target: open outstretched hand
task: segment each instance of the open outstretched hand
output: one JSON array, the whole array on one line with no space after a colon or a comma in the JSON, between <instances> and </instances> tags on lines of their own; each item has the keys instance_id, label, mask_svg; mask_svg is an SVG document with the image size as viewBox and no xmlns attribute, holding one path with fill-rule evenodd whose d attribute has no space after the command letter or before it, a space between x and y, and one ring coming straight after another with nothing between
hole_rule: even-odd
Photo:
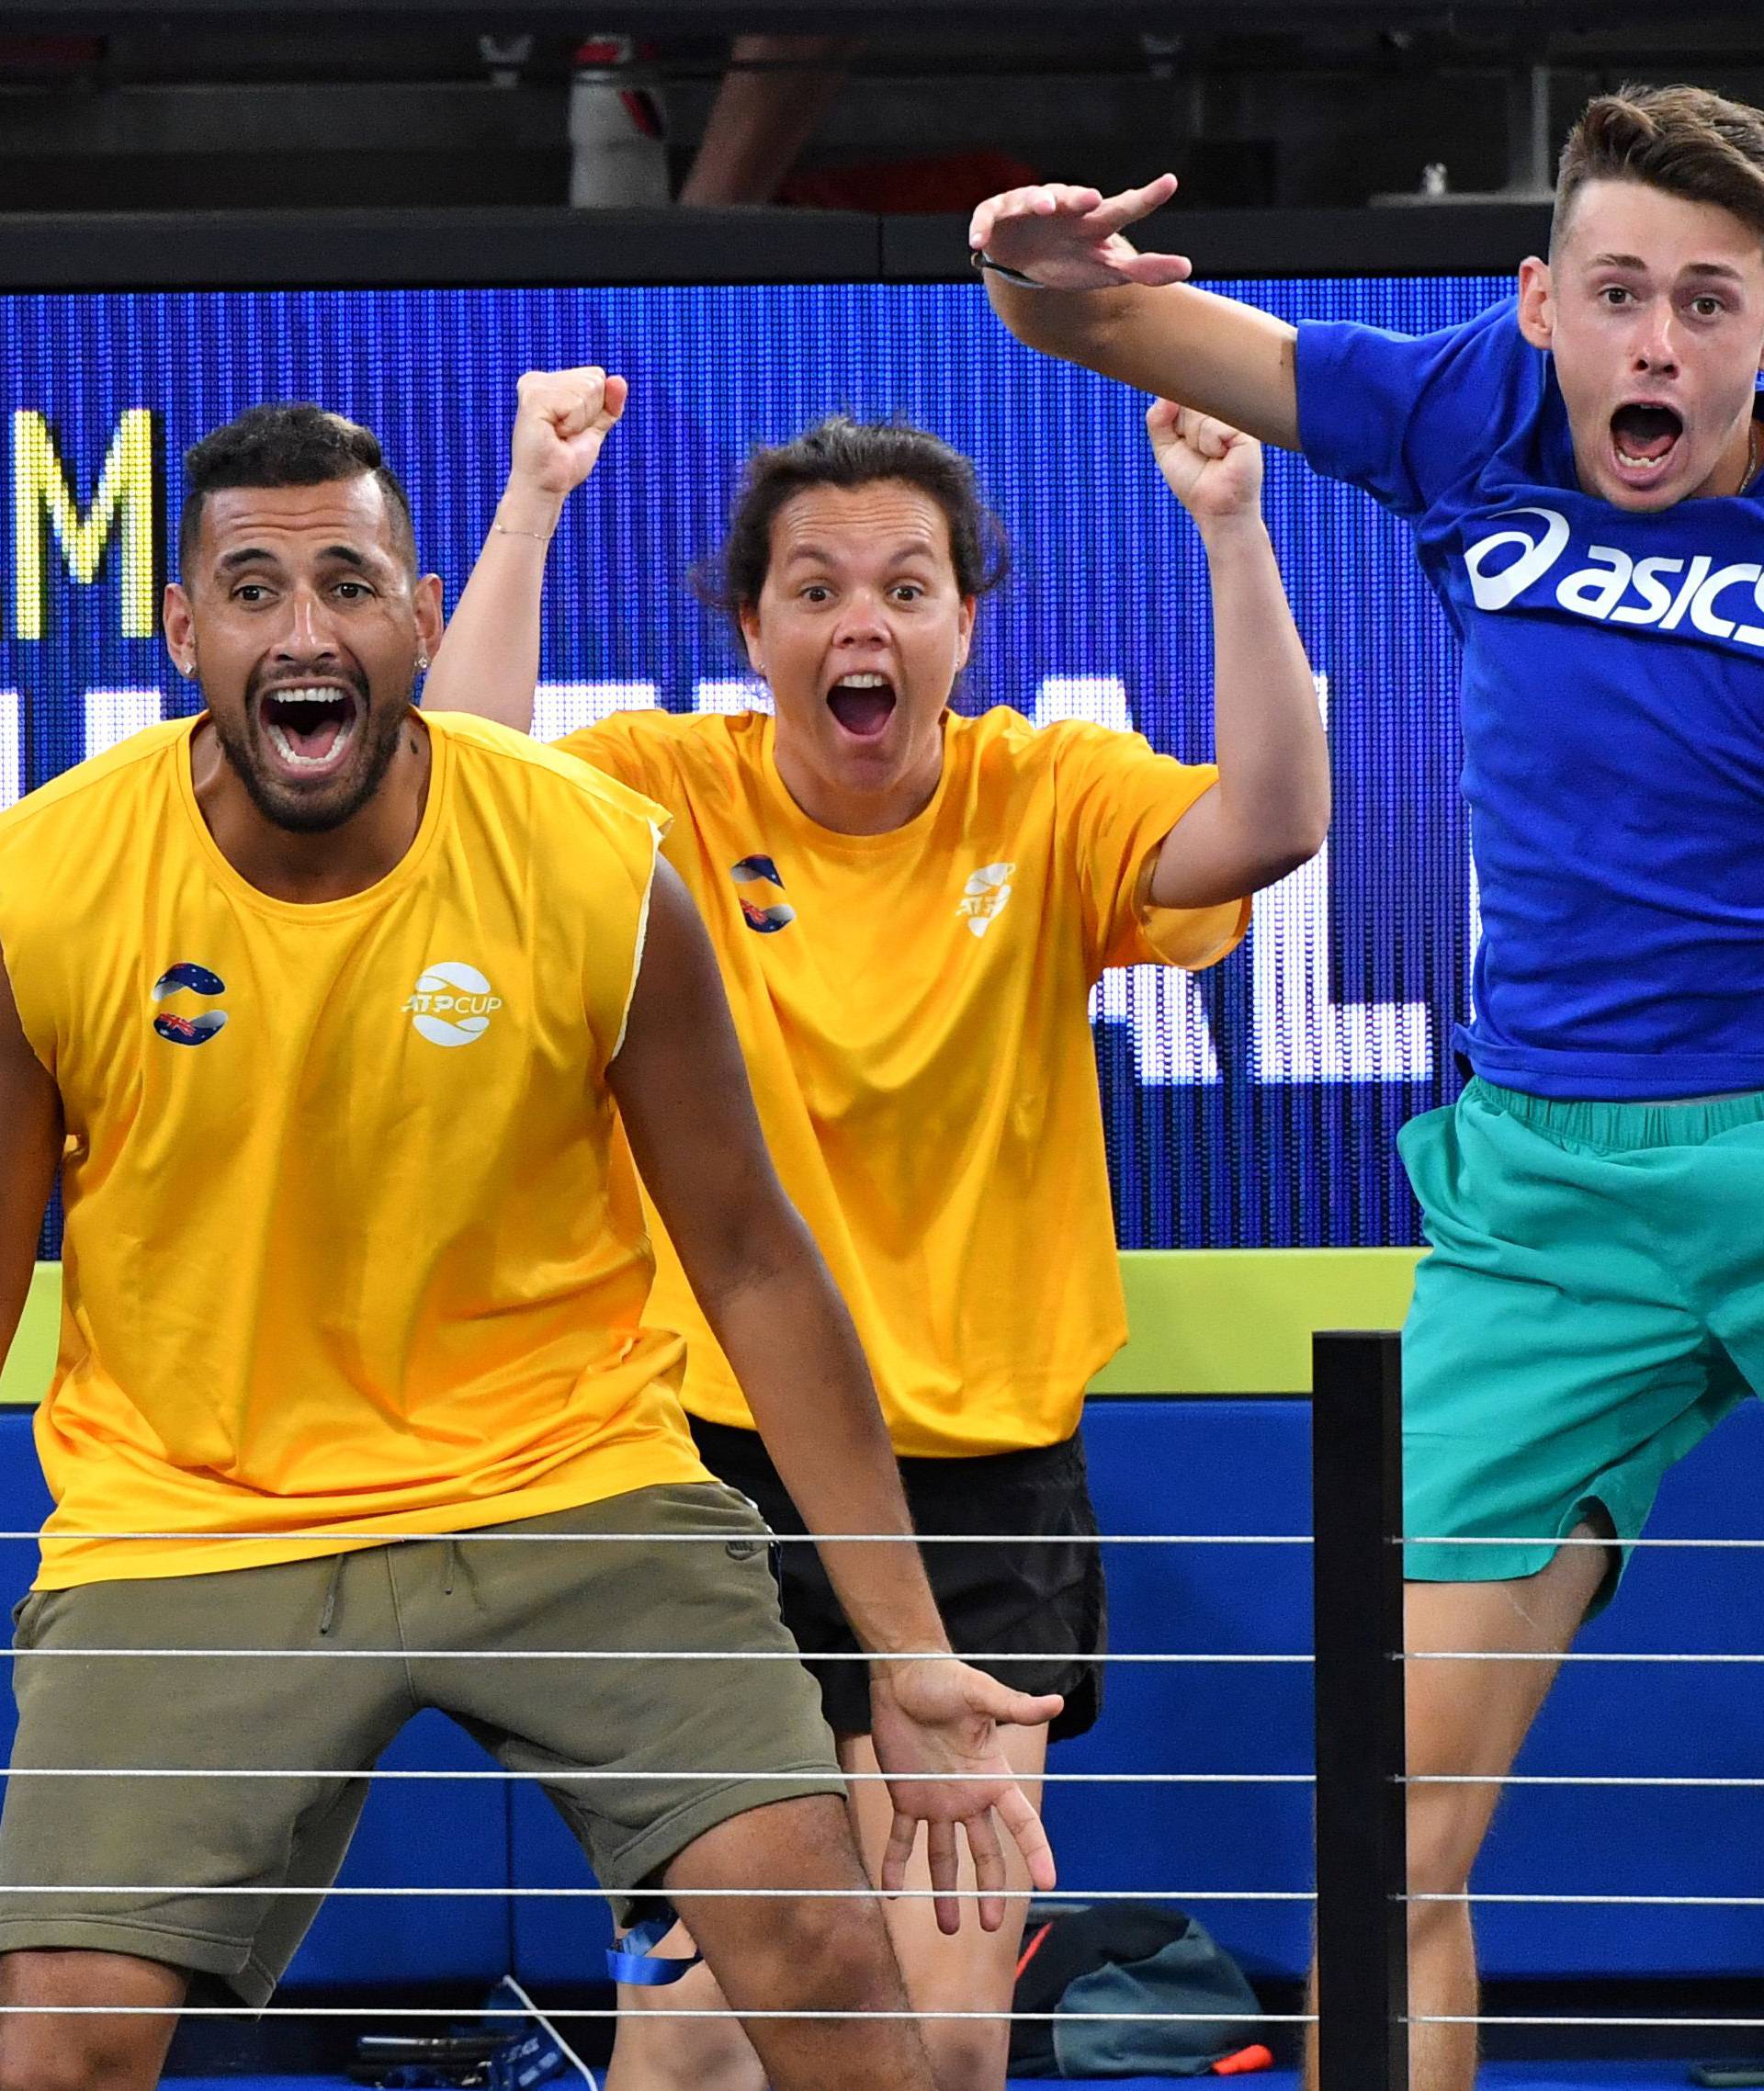
<instances>
[{"instance_id":1,"label":"open outstretched hand","mask_svg":"<svg viewBox=\"0 0 1764 2091\"><path fill-rule=\"evenodd\" d=\"M1176 176L1167 174L1148 184L1105 198L1097 189L1054 183L1020 187L989 198L977 208L970 223L969 246L1049 289L1078 290L1115 288L1130 284L1159 286L1181 282L1192 275L1192 264L1182 255L1141 253L1122 236L1124 229L1168 202L1177 188Z\"/></svg>"},{"instance_id":2,"label":"open outstretched hand","mask_svg":"<svg viewBox=\"0 0 1764 2091\"><path fill-rule=\"evenodd\" d=\"M922 1824L925 1828L937 1926L951 1935L960 1927L958 1828L964 1833L975 1864L982 1928L995 1931L1003 1923L1007 1873L1001 1827L1016 1842L1036 1891L1047 1893L1057 1882L1052 1851L1039 1818L998 1746L998 1724L1041 1726L1055 1718L1064 1703L1058 1695L1023 1694L951 1657L897 1662L878 1670L872 1687L872 1740L878 1763L888 1779L895 1816L880 1873L885 1893L899 1893Z\"/></svg>"}]
</instances>

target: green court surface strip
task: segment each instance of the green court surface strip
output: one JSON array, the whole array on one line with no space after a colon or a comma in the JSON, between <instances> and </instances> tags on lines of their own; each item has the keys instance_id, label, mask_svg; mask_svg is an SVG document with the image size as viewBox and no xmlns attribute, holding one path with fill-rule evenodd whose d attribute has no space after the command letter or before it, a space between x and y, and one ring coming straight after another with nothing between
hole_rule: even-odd
<instances>
[{"instance_id":1,"label":"green court surface strip","mask_svg":"<svg viewBox=\"0 0 1764 2091\"><path fill-rule=\"evenodd\" d=\"M1418 1249L1250 1250L1131 1250L1120 1255L1132 1335L1125 1348L1095 1377L1093 1395L1217 1395L1303 1393L1310 1387L1310 1334L1320 1328L1397 1328L1408 1307ZM60 1266L45 1262L37 1267L27 1307L0 1379L0 1402L29 1404L40 1399L51 1373L59 1336Z\"/></svg>"}]
</instances>

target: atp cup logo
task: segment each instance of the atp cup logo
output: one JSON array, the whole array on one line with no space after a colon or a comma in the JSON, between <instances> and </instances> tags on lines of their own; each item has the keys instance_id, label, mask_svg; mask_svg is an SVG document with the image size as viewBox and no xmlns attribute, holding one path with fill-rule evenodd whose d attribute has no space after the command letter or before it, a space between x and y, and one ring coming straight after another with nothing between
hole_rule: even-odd
<instances>
[{"instance_id":1,"label":"atp cup logo","mask_svg":"<svg viewBox=\"0 0 1764 2091\"><path fill-rule=\"evenodd\" d=\"M957 912L975 939L982 939L1008 902L1013 890L1010 881L1015 867L1014 863L993 863L973 873L967 881Z\"/></svg>"},{"instance_id":2,"label":"atp cup logo","mask_svg":"<svg viewBox=\"0 0 1764 2091\"><path fill-rule=\"evenodd\" d=\"M503 1006L502 1000L494 995L485 976L472 966L456 960L434 963L424 970L404 1007L418 1034L434 1045L448 1048L468 1046L477 1041L488 1030L492 1014Z\"/></svg>"}]
</instances>

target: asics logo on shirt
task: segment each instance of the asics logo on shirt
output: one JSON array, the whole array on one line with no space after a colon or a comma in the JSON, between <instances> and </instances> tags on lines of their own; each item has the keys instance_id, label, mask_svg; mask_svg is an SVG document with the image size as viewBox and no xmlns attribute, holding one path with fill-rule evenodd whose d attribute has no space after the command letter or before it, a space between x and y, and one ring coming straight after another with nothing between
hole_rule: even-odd
<instances>
[{"instance_id":1,"label":"asics logo on shirt","mask_svg":"<svg viewBox=\"0 0 1764 2091\"><path fill-rule=\"evenodd\" d=\"M757 853L743 857L729 868L737 887L739 901L746 928L759 934L771 934L782 930L796 919L794 908L781 899L774 899L766 889L771 887L781 896L785 887L775 862L768 855Z\"/></svg>"},{"instance_id":2,"label":"asics logo on shirt","mask_svg":"<svg viewBox=\"0 0 1764 2091\"><path fill-rule=\"evenodd\" d=\"M205 1044L227 1025L228 1014L224 1009L203 1011L191 1016L179 1011L161 1011L153 1021L156 1034L169 1043L193 1047ZM177 962L162 974L152 989L152 1000L157 1004L182 991L210 999L225 992L225 981L210 969L193 962Z\"/></svg>"},{"instance_id":3,"label":"asics logo on shirt","mask_svg":"<svg viewBox=\"0 0 1764 2091\"><path fill-rule=\"evenodd\" d=\"M487 978L479 969L459 961L434 962L423 971L403 1008L418 1034L432 1044L449 1048L471 1045L488 1030L492 1014L503 1004L493 993Z\"/></svg>"},{"instance_id":4,"label":"asics logo on shirt","mask_svg":"<svg viewBox=\"0 0 1764 2091\"><path fill-rule=\"evenodd\" d=\"M957 912L976 939L982 939L1008 902L1013 888L1009 882L1014 868L1014 863L995 863L974 872L967 881Z\"/></svg>"},{"instance_id":5,"label":"asics logo on shirt","mask_svg":"<svg viewBox=\"0 0 1764 2091\"><path fill-rule=\"evenodd\" d=\"M1498 526L1465 548L1464 562L1476 608L1503 611L1571 558L1573 563L1554 582L1555 605L1577 616L1618 626L1688 631L1764 650L1764 564L1755 561L1722 562L1712 554L1635 559L1619 548L1594 544L1570 554L1571 526L1566 515L1549 507L1523 505L1491 518Z\"/></svg>"}]
</instances>

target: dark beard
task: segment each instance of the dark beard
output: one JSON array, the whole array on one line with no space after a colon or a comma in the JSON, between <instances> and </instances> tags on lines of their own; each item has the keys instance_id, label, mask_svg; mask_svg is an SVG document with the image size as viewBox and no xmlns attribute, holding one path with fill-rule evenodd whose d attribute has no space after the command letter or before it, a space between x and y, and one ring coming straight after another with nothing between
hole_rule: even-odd
<instances>
[{"instance_id":1,"label":"dark beard","mask_svg":"<svg viewBox=\"0 0 1764 2091\"><path fill-rule=\"evenodd\" d=\"M364 679L355 684L360 713L359 733L366 737L366 750L352 786L337 797L321 797L309 803L303 797L284 796L265 776L259 759L260 735L258 698L260 684L255 677L246 691L243 727L237 728L210 706L210 716L221 751L259 813L273 825L287 832L312 834L330 832L349 821L379 793L395 753L405 720L409 692L397 709L389 709L376 720Z\"/></svg>"}]
</instances>

